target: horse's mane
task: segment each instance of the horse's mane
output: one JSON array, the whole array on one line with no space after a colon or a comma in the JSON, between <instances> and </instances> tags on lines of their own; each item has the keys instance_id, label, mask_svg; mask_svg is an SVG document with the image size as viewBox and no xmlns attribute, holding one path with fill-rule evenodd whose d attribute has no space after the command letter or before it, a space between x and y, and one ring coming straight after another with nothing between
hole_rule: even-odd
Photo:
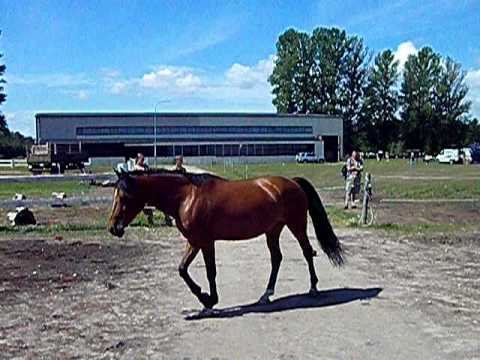
<instances>
[{"instance_id":1,"label":"horse's mane","mask_svg":"<svg viewBox=\"0 0 480 360\"><path fill-rule=\"evenodd\" d=\"M200 186L210 181L215 180L219 180L226 181L226 179L217 175L209 173L197 173L185 172L177 170L159 169L150 169L146 170L135 170L128 172L129 175L138 176L153 176L157 175L162 176L180 176L185 178L189 181L196 186Z\"/></svg>"}]
</instances>

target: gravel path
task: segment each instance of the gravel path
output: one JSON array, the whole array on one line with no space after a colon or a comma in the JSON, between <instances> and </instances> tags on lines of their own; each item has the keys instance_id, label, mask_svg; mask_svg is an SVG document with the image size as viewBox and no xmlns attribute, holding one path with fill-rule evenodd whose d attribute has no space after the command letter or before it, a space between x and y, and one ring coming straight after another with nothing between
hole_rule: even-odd
<instances>
[{"instance_id":1,"label":"gravel path","mask_svg":"<svg viewBox=\"0 0 480 360\"><path fill-rule=\"evenodd\" d=\"M412 242L407 239L385 239L374 233L345 230L338 232L349 253L347 265L341 270L331 267L323 255L315 259L322 294L314 298L304 294L308 287L308 272L299 247L288 231L283 231L281 244L284 257L273 303L263 307L254 304L264 290L269 272L269 257L264 240L231 243L219 242L217 246L218 282L220 301L216 311L210 314L199 313L200 305L179 278L176 269L184 243L174 229L156 241L153 233L141 236L130 229L124 240L83 240L72 242L29 240L0 241L0 346L3 358L119 358L230 359L234 358L267 359L413 359L474 359L480 357L480 267L477 256L480 248L477 233L468 240L422 241ZM192 276L206 285L203 263L200 256L191 267Z\"/></svg>"}]
</instances>

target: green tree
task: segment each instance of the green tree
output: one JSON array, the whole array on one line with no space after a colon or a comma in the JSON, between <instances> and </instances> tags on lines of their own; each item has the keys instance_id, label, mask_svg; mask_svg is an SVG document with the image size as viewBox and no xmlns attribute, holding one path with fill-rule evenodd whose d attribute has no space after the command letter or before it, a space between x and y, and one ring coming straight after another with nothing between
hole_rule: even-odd
<instances>
[{"instance_id":1,"label":"green tree","mask_svg":"<svg viewBox=\"0 0 480 360\"><path fill-rule=\"evenodd\" d=\"M0 108L0 158L5 157L5 158L16 157L25 155L25 146L33 143L33 139L29 137L27 139L21 134L17 132L10 132L7 126L7 124L4 116ZM0 107L6 100L6 96L4 86L6 82L3 78L6 68L5 64L0 64ZM0 52L0 61L3 56ZM1 30L0 33L1 36Z\"/></svg>"},{"instance_id":2,"label":"green tree","mask_svg":"<svg viewBox=\"0 0 480 360\"><path fill-rule=\"evenodd\" d=\"M316 113L331 114L341 114L340 100L341 96L340 88L343 72L343 67L347 44L347 35L345 31L335 28L318 28L313 31L312 37L314 64L312 71L312 76L314 79L314 99L312 112Z\"/></svg>"},{"instance_id":3,"label":"green tree","mask_svg":"<svg viewBox=\"0 0 480 360\"><path fill-rule=\"evenodd\" d=\"M471 120L466 123L467 127L466 131L464 144L466 145L474 143L480 143L480 124L479 120L476 118L472 120Z\"/></svg>"},{"instance_id":4,"label":"green tree","mask_svg":"<svg viewBox=\"0 0 480 360\"><path fill-rule=\"evenodd\" d=\"M274 68L269 80L272 86L272 92L274 96L273 103L279 113L294 113L298 112L298 106L297 102L298 98L297 84L298 76L296 72L300 54L299 47L299 33L293 29L289 29L279 37L276 46L277 50L277 54Z\"/></svg>"},{"instance_id":5,"label":"green tree","mask_svg":"<svg viewBox=\"0 0 480 360\"><path fill-rule=\"evenodd\" d=\"M390 50L385 50L375 57L373 66L369 71L363 104L359 124L359 134L364 143L368 146L369 150L376 151L382 149L390 152L390 145L398 140L398 130L399 124L396 116L399 106L399 95L396 86L399 78L398 65L398 61L395 61L393 52Z\"/></svg>"},{"instance_id":6,"label":"green tree","mask_svg":"<svg viewBox=\"0 0 480 360\"><path fill-rule=\"evenodd\" d=\"M428 47L423 47L417 55L410 55L405 65L403 80L401 86L402 112L401 110L402 129L402 133L406 148L416 148L432 152L436 146L435 131L435 116L434 112L433 101L435 94L435 88L441 73L441 56Z\"/></svg>"},{"instance_id":7,"label":"green tree","mask_svg":"<svg viewBox=\"0 0 480 360\"><path fill-rule=\"evenodd\" d=\"M344 129L344 148L348 153L355 148L358 148L359 142L357 139L359 114L361 113L361 106L363 99L368 68L367 67L369 53L367 49L364 45L363 40L355 36L347 38L347 45L342 68L342 81L340 86L341 98L341 107Z\"/></svg>"},{"instance_id":8,"label":"green tree","mask_svg":"<svg viewBox=\"0 0 480 360\"><path fill-rule=\"evenodd\" d=\"M460 145L464 142L468 126L464 123L465 120L464 115L470 110L471 102L465 99L468 92L468 88L465 82L466 73L461 69L461 65L452 60L448 56L442 63L442 65L438 80L434 87L433 106L435 118L434 125L435 145L434 152L453 144Z\"/></svg>"},{"instance_id":9,"label":"green tree","mask_svg":"<svg viewBox=\"0 0 480 360\"><path fill-rule=\"evenodd\" d=\"M6 65L0 62L0 106L4 103L6 99L6 95L4 91L4 85L6 82L3 78L4 73L6 69ZM9 134L8 130L4 115L3 114L0 109L0 136L5 136ZM0 52L0 61L3 56L2 52L1 54ZM0 31L0 37L1 35L1 29Z\"/></svg>"},{"instance_id":10,"label":"green tree","mask_svg":"<svg viewBox=\"0 0 480 360\"><path fill-rule=\"evenodd\" d=\"M311 35L293 29L289 29L280 36L277 42L277 55L273 72L269 80L272 86L273 103L278 112L297 113L319 113L343 116L345 133L344 140L347 149L351 147L351 135L359 112L366 71L366 61L368 53L364 45L363 40L355 36L349 37L344 30L333 28L316 28Z\"/></svg>"}]
</instances>

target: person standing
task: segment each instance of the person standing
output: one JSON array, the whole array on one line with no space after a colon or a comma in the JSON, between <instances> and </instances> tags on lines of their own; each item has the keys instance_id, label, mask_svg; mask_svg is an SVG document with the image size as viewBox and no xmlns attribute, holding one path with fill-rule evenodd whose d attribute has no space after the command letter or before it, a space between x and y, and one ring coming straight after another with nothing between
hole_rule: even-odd
<instances>
[{"instance_id":1,"label":"person standing","mask_svg":"<svg viewBox=\"0 0 480 360\"><path fill-rule=\"evenodd\" d=\"M148 165L146 164L144 155L142 153L138 153L136 158L135 161L134 170L143 171L149 170L148 169Z\"/></svg>"},{"instance_id":2,"label":"person standing","mask_svg":"<svg viewBox=\"0 0 480 360\"><path fill-rule=\"evenodd\" d=\"M360 155L357 151L353 151L351 157L348 158L346 162L346 170L347 172L345 188L345 204L344 208L348 210L350 203L352 208L357 208L357 196L360 192L361 174L363 170L363 162Z\"/></svg>"},{"instance_id":3,"label":"person standing","mask_svg":"<svg viewBox=\"0 0 480 360\"><path fill-rule=\"evenodd\" d=\"M175 166L174 171L184 173L186 173L186 170L184 166L183 165L183 157L182 155L178 155L175 159ZM165 213L164 212L165 225L168 226L173 226L173 220L170 216Z\"/></svg>"},{"instance_id":4,"label":"person standing","mask_svg":"<svg viewBox=\"0 0 480 360\"><path fill-rule=\"evenodd\" d=\"M178 155L175 159L175 171L181 172L184 173L186 172L185 166L184 168L183 164L183 155Z\"/></svg>"}]
</instances>

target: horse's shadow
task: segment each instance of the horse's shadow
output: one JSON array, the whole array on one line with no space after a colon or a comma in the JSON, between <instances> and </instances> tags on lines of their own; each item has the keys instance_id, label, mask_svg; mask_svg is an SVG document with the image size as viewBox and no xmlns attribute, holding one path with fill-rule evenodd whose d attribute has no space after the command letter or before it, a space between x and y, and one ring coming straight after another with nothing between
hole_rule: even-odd
<instances>
[{"instance_id":1,"label":"horse's shadow","mask_svg":"<svg viewBox=\"0 0 480 360\"><path fill-rule=\"evenodd\" d=\"M320 291L315 295L307 293L290 295L276 299L271 302L266 304L254 303L225 308L221 309L205 310L196 313L190 314L185 317L186 320L199 320L209 318L226 318L242 316L245 314L256 313L268 313L307 308L317 308L342 304L358 300L363 300L377 297L379 293L384 289L380 288L369 288L365 289L353 288L343 288L339 289L332 289Z\"/></svg>"}]
</instances>

